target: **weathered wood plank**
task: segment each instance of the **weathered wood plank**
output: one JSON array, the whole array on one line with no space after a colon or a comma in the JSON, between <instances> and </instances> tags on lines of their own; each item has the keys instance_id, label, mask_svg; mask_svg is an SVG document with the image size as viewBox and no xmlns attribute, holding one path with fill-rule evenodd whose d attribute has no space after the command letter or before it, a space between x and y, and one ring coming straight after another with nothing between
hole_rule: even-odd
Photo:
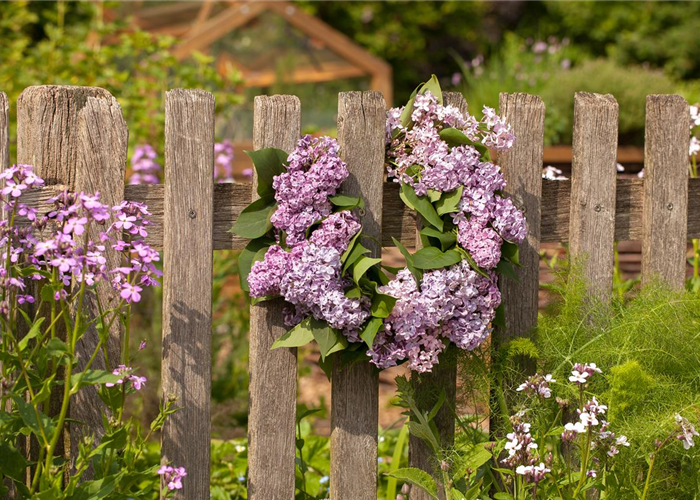
<instances>
[{"instance_id":1,"label":"weathered wood plank","mask_svg":"<svg viewBox=\"0 0 700 500\"><path fill-rule=\"evenodd\" d=\"M519 255L522 266L515 269L519 281L502 278L499 283L505 308L506 330L496 332L495 342L503 342L515 337L527 335L537 324L539 273L539 252L541 236L540 215L546 213L543 209L541 201L542 189L542 166L545 105L539 97L521 93L513 94L501 93L500 98L500 113L513 128L516 139L513 149L499 154L499 162L507 182L506 193L525 214L528 228L528 237L520 246Z\"/></svg>"},{"instance_id":2,"label":"weathered wood plank","mask_svg":"<svg viewBox=\"0 0 700 500\"><path fill-rule=\"evenodd\" d=\"M430 411L434 407L443 389L446 396L444 404L435 417L434 421L441 438L441 444L445 447L451 447L454 442L455 423L454 414L456 403L457 369L457 362L453 345L446 352L441 355L440 363L434 367L432 373L411 373L411 380L416 392L416 399L422 410ZM414 435L409 435L409 462L412 467L417 467L431 474L438 482L440 475L437 469L436 459L432 454L428 445ZM468 105L462 94L454 92L444 93L444 101L446 105L455 106L463 113L468 112ZM429 495L418 488L412 488L411 497L417 500L429 500ZM416 249L422 247L418 227L416 227L415 238Z\"/></svg>"},{"instance_id":3,"label":"weathered wood plank","mask_svg":"<svg viewBox=\"0 0 700 500\"><path fill-rule=\"evenodd\" d=\"M249 449L249 472L248 495L251 500L292 500L295 496L295 427L296 405L297 350L293 348L271 350L272 343L288 329L284 326L283 299L278 299L251 306L249 361L250 382L249 387L249 422L248 427ZM301 110L299 98L292 96L278 96L256 96L254 103L254 149L274 147L291 152L299 139Z\"/></svg>"},{"instance_id":4,"label":"weathered wood plank","mask_svg":"<svg viewBox=\"0 0 700 500\"><path fill-rule=\"evenodd\" d=\"M248 241L227 232L234 223L239 212L251 202L251 184L216 184L214 188L214 236L215 250L242 249ZM569 230L571 180L555 181L542 179L540 243L568 242ZM616 190L615 241L633 241L642 239L643 179L618 178ZM382 222L382 247L393 247L392 237L396 237L408 248L415 247L415 212L407 209L399 197L398 185L387 181L384 185L384 206ZM147 242L157 249L162 251L163 185L126 185L124 199L145 202L153 214ZM688 179L688 238L700 237L700 211L691 209L700 205L700 178ZM23 202L40 207L42 203L54 196L59 189L52 186L47 188L22 195Z\"/></svg>"},{"instance_id":5,"label":"weathered wood plank","mask_svg":"<svg viewBox=\"0 0 700 500\"><path fill-rule=\"evenodd\" d=\"M689 135L688 126L689 106L685 99L676 95L649 95L646 102L644 199L642 227L642 278L644 283L659 277L675 288L681 289L685 286L688 218L688 197Z\"/></svg>"},{"instance_id":6,"label":"weathered wood plank","mask_svg":"<svg viewBox=\"0 0 700 500\"><path fill-rule=\"evenodd\" d=\"M177 466L184 466L189 474L181 489L175 495L175 499L204 500L209 498L210 458L211 339L213 239L214 100L210 93L199 90L174 89L166 93L165 150L165 171L163 236L164 240L162 387L164 397L175 396L179 410L166 421L162 436L162 461Z\"/></svg>"},{"instance_id":7,"label":"weathered wood plank","mask_svg":"<svg viewBox=\"0 0 700 500\"><path fill-rule=\"evenodd\" d=\"M368 363L359 363L343 367L335 362L332 372L331 421L331 499L376 500L377 478L378 381L378 371ZM363 233L381 241L381 236L384 166L386 105L381 93L373 91L340 93L338 104L338 138L341 156L347 164L351 176L343 183L342 191L347 194L363 196L366 206L361 218ZM378 243L368 239L362 242L371 250L371 257L381 257L381 248Z\"/></svg>"},{"instance_id":8,"label":"weathered wood plank","mask_svg":"<svg viewBox=\"0 0 700 500\"><path fill-rule=\"evenodd\" d=\"M612 289L616 198L617 156L617 146L619 111L617 101L610 95L577 92L574 99L573 151L569 229L569 249L572 257L584 259L583 267L584 277L591 293L600 300L607 301L611 297Z\"/></svg>"},{"instance_id":9,"label":"weathered wood plank","mask_svg":"<svg viewBox=\"0 0 700 500\"><path fill-rule=\"evenodd\" d=\"M9 127L9 102L7 96L4 92L0 92L0 169L5 170L10 164L9 152L10 150Z\"/></svg>"},{"instance_id":10,"label":"weathered wood plank","mask_svg":"<svg viewBox=\"0 0 700 500\"><path fill-rule=\"evenodd\" d=\"M17 105L17 163L33 165L36 173L50 186L60 185L71 190L99 189L110 203L121 198L124 192L123 183L127 152L127 130L118 104L109 92L101 88L62 86L37 86L27 88L19 97ZM60 442L58 453L77 456L76 440L83 434L101 435L103 405L95 390L86 388L79 393L70 408L70 417L87 423L84 427L74 423L70 427L72 439ZM79 370L83 367L98 341L95 329L87 332L76 346ZM109 351L114 360L119 358L119 328L115 328L110 335ZM59 393L50 402L50 413L61 404ZM96 359L94 368L104 368L104 359ZM110 262L115 262L119 255L109 251Z\"/></svg>"},{"instance_id":11,"label":"weathered wood plank","mask_svg":"<svg viewBox=\"0 0 700 500\"><path fill-rule=\"evenodd\" d=\"M88 97L79 115L78 128L79 151L73 189L89 193L99 192L101 202L113 207L124 199L124 180L128 149L128 130L119 105L115 99ZM101 433L95 431L102 429L103 409L96 386L88 386L79 391L71 402L71 418L87 423L86 427L73 426L71 433L71 450L75 455L83 435L95 434L99 438ZM93 369L115 368L119 363L121 338L124 332L120 322L116 321L110 330L107 348L110 364L108 368L104 359L98 358L92 365ZM77 345L78 365L81 371L98 345L99 337L96 328L91 327ZM102 281L96 287L104 308L114 308L120 301L119 293L107 282ZM108 268L113 269L120 265L122 253L107 247L104 254ZM93 318L99 316L99 307L93 295L86 295L85 307ZM103 228L96 226L90 229L89 237L94 241L98 241ZM81 432L75 432L76 427Z\"/></svg>"}]
</instances>

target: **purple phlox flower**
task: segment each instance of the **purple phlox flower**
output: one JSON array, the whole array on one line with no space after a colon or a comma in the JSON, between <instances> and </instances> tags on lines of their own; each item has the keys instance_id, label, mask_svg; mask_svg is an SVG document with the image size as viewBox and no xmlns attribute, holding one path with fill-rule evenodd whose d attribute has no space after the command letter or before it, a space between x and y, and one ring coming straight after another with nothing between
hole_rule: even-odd
<instances>
[{"instance_id":1,"label":"purple phlox flower","mask_svg":"<svg viewBox=\"0 0 700 500\"><path fill-rule=\"evenodd\" d=\"M216 143L214 147L215 160L214 167L214 175L215 181L221 183L233 181L233 170L234 150L232 142L229 140L224 140L224 141Z\"/></svg>"},{"instance_id":2,"label":"purple phlox flower","mask_svg":"<svg viewBox=\"0 0 700 500\"><path fill-rule=\"evenodd\" d=\"M516 468L516 474L524 476L525 480L529 482L537 484L539 482L543 479L547 473L551 472L551 469L547 468L544 463L541 462L539 465L521 465Z\"/></svg>"},{"instance_id":3,"label":"purple phlox flower","mask_svg":"<svg viewBox=\"0 0 700 500\"><path fill-rule=\"evenodd\" d=\"M168 490L178 490L182 489L182 479L188 475L184 467L174 467L167 465L163 465L158 469L157 473L162 476Z\"/></svg>"},{"instance_id":4,"label":"purple phlox flower","mask_svg":"<svg viewBox=\"0 0 700 500\"><path fill-rule=\"evenodd\" d=\"M515 390L527 393L525 394L534 395L544 398L550 398L552 393L549 384L557 381L552 378L552 374L548 374L544 376L537 374L531 376Z\"/></svg>"},{"instance_id":5,"label":"purple phlox flower","mask_svg":"<svg viewBox=\"0 0 700 500\"><path fill-rule=\"evenodd\" d=\"M573 368L571 373L573 374L569 377L569 381L582 385L586 384L594 373L602 373L602 371L597 367L595 363L587 364L576 363Z\"/></svg>"},{"instance_id":6,"label":"purple phlox flower","mask_svg":"<svg viewBox=\"0 0 700 500\"><path fill-rule=\"evenodd\" d=\"M132 173L129 179L129 184L156 184L160 183L160 174L162 169L160 164L156 161L157 157L157 153L151 145L145 144L136 147L131 158L131 165Z\"/></svg>"},{"instance_id":7,"label":"purple phlox flower","mask_svg":"<svg viewBox=\"0 0 700 500\"><path fill-rule=\"evenodd\" d=\"M678 414L675 415L675 420L678 427L679 434L675 437L682 442L684 449L688 450L695 445L694 441L694 437L700 436L700 435L696 430L693 424L687 419Z\"/></svg>"},{"instance_id":8,"label":"purple phlox flower","mask_svg":"<svg viewBox=\"0 0 700 500\"><path fill-rule=\"evenodd\" d=\"M142 291L142 288L137 285L133 285L129 283L123 283L121 286L120 297L128 303L132 303L139 302L141 298L140 292Z\"/></svg>"}]
</instances>

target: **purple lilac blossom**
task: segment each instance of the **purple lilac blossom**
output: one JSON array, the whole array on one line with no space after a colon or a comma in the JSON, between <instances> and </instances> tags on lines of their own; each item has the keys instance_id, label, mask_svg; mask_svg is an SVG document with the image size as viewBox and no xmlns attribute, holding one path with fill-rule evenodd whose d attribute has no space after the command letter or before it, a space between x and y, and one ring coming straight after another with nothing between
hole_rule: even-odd
<instances>
[{"instance_id":1,"label":"purple lilac blossom","mask_svg":"<svg viewBox=\"0 0 700 500\"><path fill-rule=\"evenodd\" d=\"M487 278L473 271L465 260L449 268L426 272L423 277L419 291L414 277L407 269L401 270L389 284L380 288L381 292L392 296L398 299L392 313L385 321L383 330L379 332L369 353L372 362L380 368L392 367L404 359L408 359L410 369L428 373L438 361L438 357L448 339L462 349L473 350L487 338L490 332L489 324L495 316L495 308L500 304L500 296L493 273Z\"/></svg>"},{"instance_id":2,"label":"purple lilac blossom","mask_svg":"<svg viewBox=\"0 0 700 500\"><path fill-rule=\"evenodd\" d=\"M345 164L338 155L339 147L337 141L328 137L315 138L307 134L298 143L296 148L288 157L287 171L273 178L273 186L278 207L270 220L277 230L286 232L288 245L293 246L305 240L306 230L315 223L331 214L332 206L329 197L335 195L339 187L349 174Z\"/></svg>"},{"instance_id":3,"label":"purple lilac blossom","mask_svg":"<svg viewBox=\"0 0 700 500\"><path fill-rule=\"evenodd\" d=\"M275 177L273 182L278 208L272 218L273 226L287 233L286 244L292 248L288 251L276 244L269 248L263 260L254 264L248 277L250 292L252 297L281 296L291 305L285 312L287 326L294 326L310 315L319 320L326 321L332 328L340 329L350 342L360 342L359 329L369 316L369 305L366 298L357 299L345 297L345 289L350 281L343 278L341 256L361 227L358 218L349 211L333 213L329 197L334 195L348 174L345 164L339 159L337 142L329 138L316 139L307 135L300 140L296 149L289 155L287 171ZM306 234L309 227L319 221L319 225L314 228L307 241Z\"/></svg>"}]
</instances>

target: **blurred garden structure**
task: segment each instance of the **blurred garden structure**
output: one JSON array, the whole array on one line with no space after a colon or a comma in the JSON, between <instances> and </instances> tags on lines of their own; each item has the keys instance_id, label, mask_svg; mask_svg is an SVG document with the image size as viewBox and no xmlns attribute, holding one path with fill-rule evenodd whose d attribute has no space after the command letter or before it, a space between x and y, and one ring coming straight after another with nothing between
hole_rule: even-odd
<instances>
[{"instance_id":1,"label":"blurred garden structure","mask_svg":"<svg viewBox=\"0 0 700 500\"><path fill-rule=\"evenodd\" d=\"M280 1L223 1L177 2L124 2L109 14L116 17L133 16L133 23L143 31L175 37L178 41L171 51L179 61L198 51L213 58L215 67L223 77L234 72L240 74L246 95L284 93L294 93L314 104L304 113L303 126L309 132L335 128L334 101L338 91L361 88L380 91L390 105L393 92L391 66L343 34L290 2ZM252 99L248 99L219 128L219 133L234 141L235 159L234 170L238 173L251 166L243 151L252 149Z\"/></svg>"}]
</instances>

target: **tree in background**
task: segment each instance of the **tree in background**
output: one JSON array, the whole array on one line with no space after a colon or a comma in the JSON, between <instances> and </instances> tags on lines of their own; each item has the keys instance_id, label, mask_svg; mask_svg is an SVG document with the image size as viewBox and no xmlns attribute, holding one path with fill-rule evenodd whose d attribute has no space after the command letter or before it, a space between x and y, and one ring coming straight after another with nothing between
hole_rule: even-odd
<instances>
[{"instance_id":1,"label":"tree in background","mask_svg":"<svg viewBox=\"0 0 700 500\"><path fill-rule=\"evenodd\" d=\"M147 142L161 149L164 127L164 92L175 87L201 88L214 93L218 113L228 104L238 102L240 98L235 92L239 79L237 73L222 77L216 70L210 57L197 53L185 61L179 61L170 54L170 48L177 42L174 38L148 33L135 29L124 20L110 21L105 20L104 10L111 4L99 2L0 2L0 73L0 89L8 94L11 104L11 136L15 133L15 103L20 93L28 86L45 84L97 86L107 89L118 99L129 128L131 146Z\"/></svg>"}]
</instances>

